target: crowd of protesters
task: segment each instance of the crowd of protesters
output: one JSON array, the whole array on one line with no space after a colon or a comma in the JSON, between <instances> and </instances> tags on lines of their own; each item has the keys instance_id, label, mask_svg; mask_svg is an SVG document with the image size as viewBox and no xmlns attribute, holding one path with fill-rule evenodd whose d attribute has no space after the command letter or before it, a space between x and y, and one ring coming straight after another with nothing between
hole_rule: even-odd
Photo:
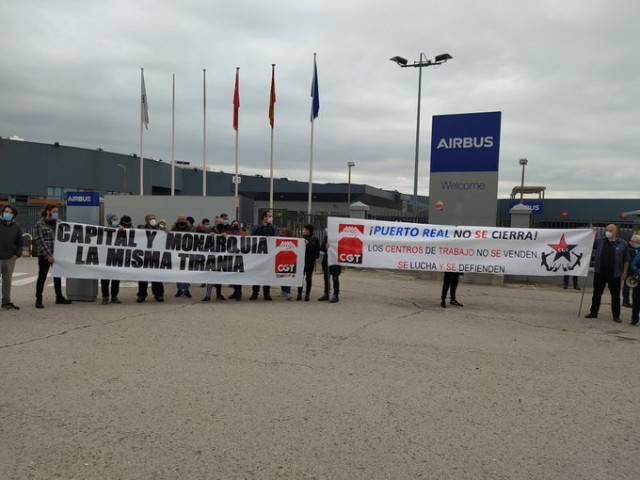
<instances>
[{"instance_id":1,"label":"crowd of protesters","mask_svg":"<svg viewBox=\"0 0 640 480\"><path fill-rule=\"evenodd\" d=\"M22 254L23 248L22 230L16 220L18 213L13 205L2 206L2 218L0 222L0 268L2 284L2 310L20 310L11 300L11 281L16 261ZM58 206L49 203L42 209L41 218L35 223L34 234L38 264L35 309L45 309L43 300L44 286L51 267L55 262L54 249L55 229L60 220ZM155 214L150 213L144 216L144 223L138 224L137 229L164 230L175 232L195 232L213 235L248 235L238 220L230 220L226 213L215 216L212 223L209 218L203 218L197 226L193 217L182 214L177 216L173 225L169 226L166 219L157 219ZM316 259L327 250L326 234L322 245L314 233L314 225L305 225L302 237L305 242L304 288L299 286L296 300L309 301ZM285 227L280 230L274 226L272 212L266 209L261 215L259 223L248 234L258 236L291 236L290 229ZM151 282L151 293L156 302L164 302L166 284L156 281L138 281L136 303L146 302ZM325 294L317 300L329 300L329 276L333 278L333 290L332 303L339 302L339 268L328 268L325 254L322 263ZM103 306L110 303L120 304L120 280L101 279L100 285ZM106 226L119 229L133 229L133 219L127 215L119 216L113 213L106 213ZM222 291L223 284L202 284L206 292L202 301L227 301ZM53 277L55 303L64 305L73 303L62 294L62 278ZM249 300L257 300L262 287L264 301L272 301L270 285L254 285ZM192 298L190 283L177 282L175 297ZM233 292L228 298L239 302L242 298L242 285L229 285ZM282 293L287 299L291 299L290 288ZM215 287L215 298L212 294Z\"/></svg>"}]
</instances>

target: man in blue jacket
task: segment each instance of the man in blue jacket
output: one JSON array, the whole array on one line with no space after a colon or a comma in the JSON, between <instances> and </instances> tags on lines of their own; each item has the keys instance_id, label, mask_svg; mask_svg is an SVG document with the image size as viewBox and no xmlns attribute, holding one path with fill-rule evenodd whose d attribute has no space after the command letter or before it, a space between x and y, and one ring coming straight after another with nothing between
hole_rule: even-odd
<instances>
[{"instance_id":1,"label":"man in blue jacket","mask_svg":"<svg viewBox=\"0 0 640 480\"><path fill-rule=\"evenodd\" d=\"M595 243L595 259L594 278L592 302L590 312L585 318L597 318L602 295L607 285L611 295L611 306L614 322L621 323L620 314L620 294L621 282L626 278L630 261L630 257L626 242L618 237L616 225L610 224L605 229L605 238L598 238Z\"/></svg>"}]
</instances>

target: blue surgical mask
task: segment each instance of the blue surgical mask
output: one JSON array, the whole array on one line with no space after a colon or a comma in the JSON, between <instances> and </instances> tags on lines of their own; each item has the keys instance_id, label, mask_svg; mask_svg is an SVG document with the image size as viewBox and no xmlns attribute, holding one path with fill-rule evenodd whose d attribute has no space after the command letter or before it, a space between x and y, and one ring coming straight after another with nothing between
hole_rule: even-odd
<instances>
[{"instance_id":1,"label":"blue surgical mask","mask_svg":"<svg viewBox=\"0 0 640 480\"><path fill-rule=\"evenodd\" d=\"M111 226L114 227L118 227L119 223L119 221L113 221L112 223L111 221Z\"/></svg>"},{"instance_id":2,"label":"blue surgical mask","mask_svg":"<svg viewBox=\"0 0 640 480\"><path fill-rule=\"evenodd\" d=\"M3 220L8 222L12 221L14 216L13 213L9 212L4 212L3 215Z\"/></svg>"},{"instance_id":3,"label":"blue surgical mask","mask_svg":"<svg viewBox=\"0 0 640 480\"><path fill-rule=\"evenodd\" d=\"M53 220L57 220L59 215L59 213L55 212L57 213L51 213L51 219Z\"/></svg>"}]
</instances>

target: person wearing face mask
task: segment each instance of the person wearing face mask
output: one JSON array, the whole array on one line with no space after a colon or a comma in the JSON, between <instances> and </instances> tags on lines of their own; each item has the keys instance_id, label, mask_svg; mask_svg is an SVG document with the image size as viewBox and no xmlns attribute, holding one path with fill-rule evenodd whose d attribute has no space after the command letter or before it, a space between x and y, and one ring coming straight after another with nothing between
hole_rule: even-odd
<instances>
[{"instance_id":1,"label":"person wearing face mask","mask_svg":"<svg viewBox=\"0 0 640 480\"><path fill-rule=\"evenodd\" d=\"M164 286L162 282L152 282L151 287L153 296L157 302L164 302ZM155 214L149 214L145 215L145 225L139 225L138 228L153 230L160 230L157 223ZM147 295L148 281L138 281L138 287L137 298L136 302L139 303L145 302Z\"/></svg>"},{"instance_id":2,"label":"person wearing face mask","mask_svg":"<svg viewBox=\"0 0 640 480\"><path fill-rule=\"evenodd\" d=\"M203 218L200 224L200 225L197 226L195 231L199 233L209 233L211 229L210 220L207 218Z\"/></svg>"},{"instance_id":3,"label":"person wearing face mask","mask_svg":"<svg viewBox=\"0 0 640 480\"><path fill-rule=\"evenodd\" d=\"M245 236L245 232L240 228L239 220L233 220L230 225L228 232L227 230L227 235ZM229 297L229 299L240 301L242 297L242 285L230 285L233 289L233 293Z\"/></svg>"},{"instance_id":4,"label":"person wearing face mask","mask_svg":"<svg viewBox=\"0 0 640 480\"><path fill-rule=\"evenodd\" d=\"M231 223L229 219L229 217L227 213L221 213L219 217L221 218L222 224L222 228L223 228L225 232L229 230Z\"/></svg>"},{"instance_id":5,"label":"person wearing face mask","mask_svg":"<svg viewBox=\"0 0 640 480\"><path fill-rule=\"evenodd\" d=\"M43 293L47 275L51 266L56 261L53 254L54 246L54 238L56 226L59 221L59 210L57 206L52 204L47 204L41 212L41 217L36 223L34 227L34 237L37 246L38 264L39 270L36 285L36 302L35 307L39 309L45 308L42 302L43 298ZM71 304L72 302L65 298L62 293L61 277L53 277L56 300L56 304Z\"/></svg>"},{"instance_id":6,"label":"person wearing face mask","mask_svg":"<svg viewBox=\"0 0 640 480\"><path fill-rule=\"evenodd\" d=\"M261 215L260 223L254 226L250 235L257 236L263 236L268 237L277 235L277 229L272 225L273 218L271 210L264 210ZM260 285L252 285L252 294L250 298L252 301L257 299L260 289ZM270 286L263 286L263 296L265 300L272 301L272 297L270 295Z\"/></svg>"},{"instance_id":7,"label":"person wearing face mask","mask_svg":"<svg viewBox=\"0 0 640 480\"><path fill-rule=\"evenodd\" d=\"M626 242L618 237L616 224L606 225L604 238L599 238L595 243L595 259L593 293L590 311L585 317L590 319L597 318L602 295L607 285L611 295L611 307L614 322L621 323L620 314L620 294L621 282L626 279L630 261L630 257Z\"/></svg>"},{"instance_id":8,"label":"person wearing face mask","mask_svg":"<svg viewBox=\"0 0 640 480\"><path fill-rule=\"evenodd\" d=\"M193 232L193 227L184 214L177 215L176 221L171 230L173 232ZM192 298L190 291L190 283L183 282L179 282L176 284L177 290L176 297L184 296L188 298Z\"/></svg>"},{"instance_id":9,"label":"person wearing face mask","mask_svg":"<svg viewBox=\"0 0 640 480\"><path fill-rule=\"evenodd\" d=\"M14 221L19 211L12 205L6 205L2 207L2 218L0 221L0 272L2 283L2 299L1 308L5 310L19 310L19 307L15 305L11 302L11 293L12 277L16 261L22 254L23 241L21 227Z\"/></svg>"},{"instance_id":10,"label":"person wearing face mask","mask_svg":"<svg viewBox=\"0 0 640 480\"><path fill-rule=\"evenodd\" d=\"M216 290L216 301L226 301L226 298L222 294L222 284L212 284L208 283L210 284L206 284L206 292L205 296L202 301L211 301L212 292L214 286ZM226 235L226 232L224 231L223 220L219 217L214 218L214 225L213 229L208 233L212 236L215 235ZM241 298L232 297L239 301Z\"/></svg>"},{"instance_id":11,"label":"person wearing face mask","mask_svg":"<svg viewBox=\"0 0 640 480\"><path fill-rule=\"evenodd\" d=\"M628 246L629 248L630 258L632 262L640 251L640 235L632 235ZM628 308L632 308L632 305L630 301L631 291L630 287L623 281L622 292L622 306Z\"/></svg>"},{"instance_id":12,"label":"person wearing face mask","mask_svg":"<svg viewBox=\"0 0 640 480\"><path fill-rule=\"evenodd\" d=\"M111 294L111 302L117 304L122 303L118 297L120 284L120 280L101 279L100 283L101 285L102 301L102 305L105 305L109 303L109 297ZM121 229L125 227L120 226L120 222L118 216L112 213L108 213L106 216L106 226L112 228Z\"/></svg>"},{"instance_id":13,"label":"person wearing face mask","mask_svg":"<svg viewBox=\"0 0 640 480\"><path fill-rule=\"evenodd\" d=\"M303 238L305 242L305 260L303 276L306 281L306 287L304 300L309 302L312 283L313 272L315 267L315 263L320 253L320 243L318 238L313 235L314 230L314 226L310 224L304 226ZM299 301L302 299L303 286L298 287L298 291L296 300Z\"/></svg>"}]
</instances>

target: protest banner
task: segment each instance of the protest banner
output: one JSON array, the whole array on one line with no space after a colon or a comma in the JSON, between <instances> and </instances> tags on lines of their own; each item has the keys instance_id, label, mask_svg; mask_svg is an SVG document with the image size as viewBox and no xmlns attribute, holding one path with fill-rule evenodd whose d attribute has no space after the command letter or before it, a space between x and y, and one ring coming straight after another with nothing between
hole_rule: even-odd
<instances>
[{"instance_id":1,"label":"protest banner","mask_svg":"<svg viewBox=\"0 0 640 480\"><path fill-rule=\"evenodd\" d=\"M217 283L243 285L301 286L303 277L305 244L303 239L295 238L225 235L213 235L191 232L169 232L158 230L132 229L122 229L68 222L62 222L57 225L55 237L53 275L70 278L107 279L138 281Z\"/></svg>"},{"instance_id":2,"label":"protest banner","mask_svg":"<svg viewBox=\"0 0 640 480\"><path fill-rule=\"evenodd\" d=\"M587 276L595 233L590 229L569 229L565 230L504 228L477 226L449 226L328 217L329 263L355 267L392 269L399 270L544 276L566 275Z\"/></svg>"}]
</instances>

